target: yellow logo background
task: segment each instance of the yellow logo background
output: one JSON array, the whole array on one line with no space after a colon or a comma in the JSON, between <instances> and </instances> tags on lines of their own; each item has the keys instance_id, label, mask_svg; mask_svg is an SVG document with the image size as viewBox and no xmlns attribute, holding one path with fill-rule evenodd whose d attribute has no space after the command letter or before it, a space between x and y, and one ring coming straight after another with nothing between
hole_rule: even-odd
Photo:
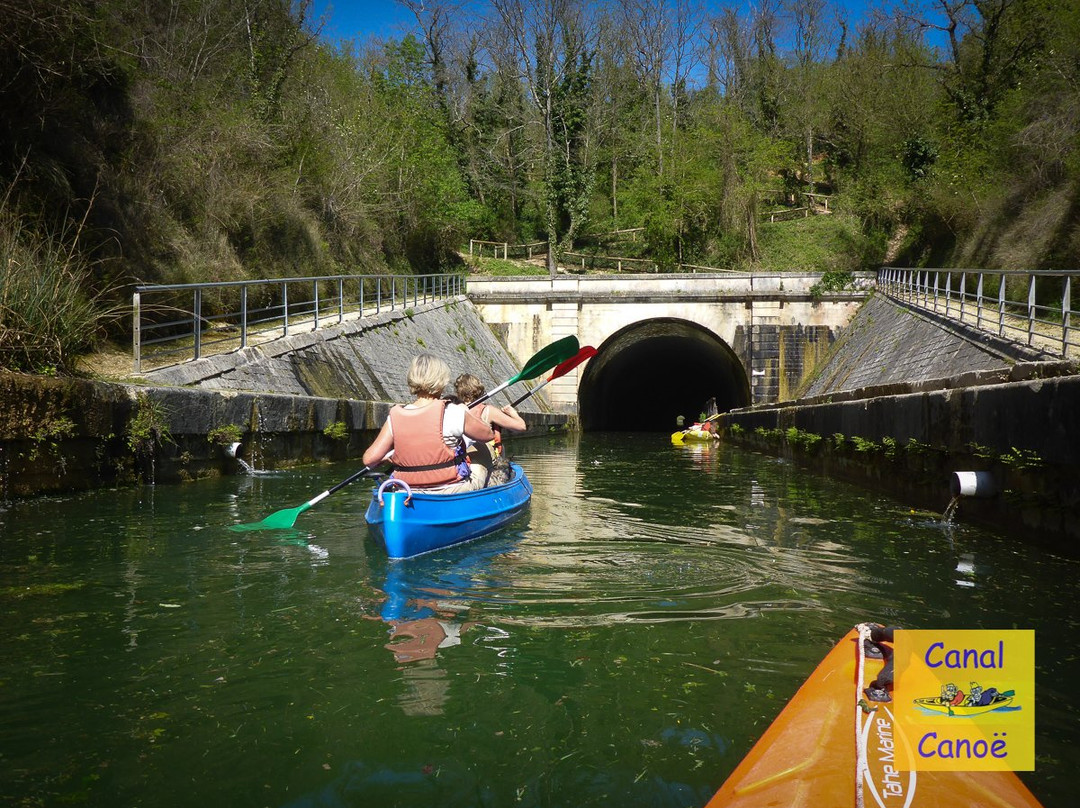
<instances>
[{"instance_id":1,"label":"yellow logo background","mask_svg":"<svg viewBox=\"0 0 1080 808\"><path fill-rule=\"evenodd\" d=\"M895 635L895 673L893 694L897 729L908 742L897 746L897 768L902 771L971 771L1004 770L1030 771L1034 769L1034 630L898 630ZM976 702L971 695L978 695L977 686L983 694Z\"/></svg>"}]
</instances>

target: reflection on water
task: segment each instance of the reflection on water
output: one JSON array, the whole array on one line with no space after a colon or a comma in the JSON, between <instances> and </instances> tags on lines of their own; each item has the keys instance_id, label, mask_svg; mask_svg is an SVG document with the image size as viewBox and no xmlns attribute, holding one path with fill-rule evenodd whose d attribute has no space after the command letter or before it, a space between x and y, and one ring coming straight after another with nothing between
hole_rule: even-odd
<instances>
[{"instance_id":1,"label":"reflection on water","mask_svg":"<svg viewBox=\"0 0 1080 808\"><path fill-rule=\"evenodd\" d=\"M809 476L786 462L716 444L672 447L664 434L523 440L509 446L536 489L528 517L486 539L415 559L389 561L366 533L362 517L371 491L347 488L302 515L293 531L235 533L227 528L304 501L356 469L345 465L9 504L0 515L0 795L10 804L197 806L201 804L323 806L702 805L838 638L862 619L923 628L1035 628L1039 647L1038 771L1025 777L1047 807L1072 805L1067 773L1080 764L1080 723L1069 686L1079 613L1076 559L960 524L946 525L865 490Z\"/></svg>"}]
</instances>

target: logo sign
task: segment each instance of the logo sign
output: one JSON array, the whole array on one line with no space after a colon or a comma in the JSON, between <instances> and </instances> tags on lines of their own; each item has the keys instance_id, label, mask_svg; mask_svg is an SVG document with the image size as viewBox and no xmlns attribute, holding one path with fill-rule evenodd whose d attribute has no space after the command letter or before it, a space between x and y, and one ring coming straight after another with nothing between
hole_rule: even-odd
<instances>
[{"instance_id":1,"label":"logo sign","mask_svg":"<svg viewBox=\"0 0 1080 808\"><path fill-rule=\"evenodd\" d=\"M973 771L1006 770L1029 771L1034 769L1034 630L898 630L895 634L895 677L893 694L897 727L907 742L897 745L897 769L901 771Z\"/></svg>"}]
</instances>

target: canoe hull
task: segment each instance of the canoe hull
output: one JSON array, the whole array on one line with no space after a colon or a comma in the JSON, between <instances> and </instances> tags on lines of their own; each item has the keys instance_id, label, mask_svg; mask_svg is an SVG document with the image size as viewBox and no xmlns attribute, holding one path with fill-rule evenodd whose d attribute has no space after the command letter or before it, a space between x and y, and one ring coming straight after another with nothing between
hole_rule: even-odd
<instances>
[{"instance_id":1,"label":"canoe hull","mask_svg":"<svg viewBox=\"0 0 1080 808\"><path fill-rule=\"evenodd\" d=\"M855 805L857 756L854 727L857 720L861 735L869 744L862 790L864 806L911 808L954 808L980 806L1039 808L1039 803L1012 771L961 772L898 772L889 764L893 755L882 756L882 747L904 741L893 721L890 704L878 704L872 712L865 714L856 697L882 669L883 661L866 659L862 681L857 689L857 633L853 630L828 654L713 797L706 808L778 806L826 806L844 808Z\"/></svg>"},{"instance_id":2,"label":"canoe hull","mask_svg":"<svg viewBox=\"0 0 1080 808\"><path fill-rule=\"evenodd\" d=\"M527 507L531 499L532 487L520 466L511 463L512 479L503 485L463 493L444 495L413 492L407 504L408 493L396 489L383 491L382 506L374 495L365 516L368 527L384 547L390 558L406 558L427 553L487 535L518 517Z\"/></svg>"}]
</instances>

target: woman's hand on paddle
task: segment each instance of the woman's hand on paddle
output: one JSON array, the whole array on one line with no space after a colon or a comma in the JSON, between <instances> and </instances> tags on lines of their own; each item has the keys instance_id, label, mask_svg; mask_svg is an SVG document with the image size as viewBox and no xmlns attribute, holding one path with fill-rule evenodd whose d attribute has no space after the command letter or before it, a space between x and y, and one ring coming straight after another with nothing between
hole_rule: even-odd
<instances>
[{"instance_id":1,"label":"woman's hand on paddle","mask_svg":"<svg viewBox=\"0 0 1080 808\"><path fill-rule=\"evenodd\" d=\"M527 426L512 405L506 405L500 409L489 407L487 416L493 426L506 430L515 431L525 431Z\"/></svg>"}]
</instances>

